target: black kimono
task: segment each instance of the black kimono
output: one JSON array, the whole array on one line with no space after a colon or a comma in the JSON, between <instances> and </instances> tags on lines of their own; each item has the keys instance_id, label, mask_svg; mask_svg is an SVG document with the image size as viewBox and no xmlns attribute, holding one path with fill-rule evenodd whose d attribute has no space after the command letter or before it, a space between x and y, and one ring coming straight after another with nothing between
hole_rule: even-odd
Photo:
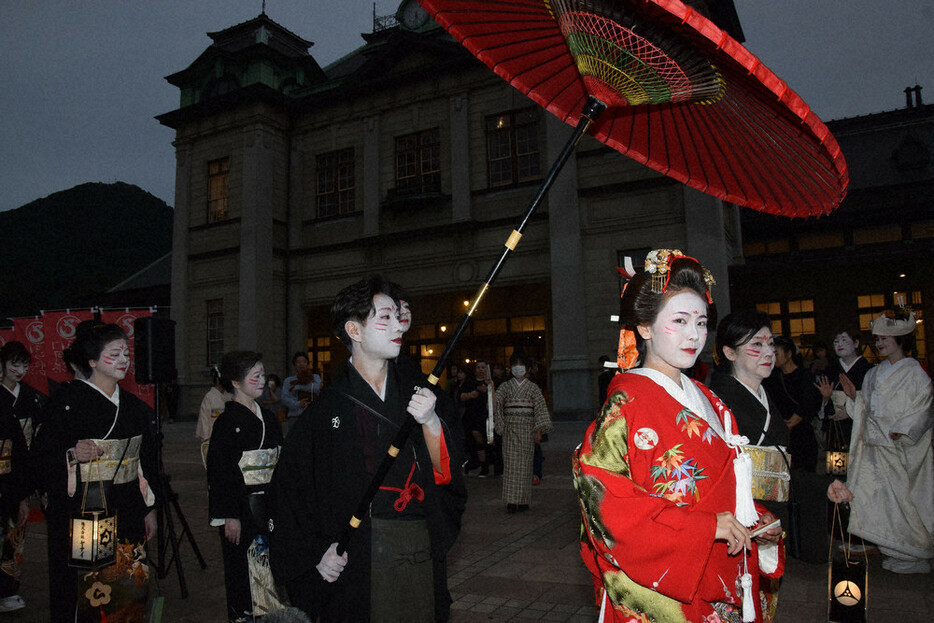
<instances>
[{"instance_id":1,"label":"black kimono","mask_svg":"<svg viewBox=\"0 0 934 623\"><path fill-rule=\"evenodd\" d=\"M74 448L79 440L92 439L111 441L122 451L126 443L139 436L138 468L129 481L111 485L106 504L117 513L117 538L118 556L125 555L130 561L123 566L127 574L116 579L125 582L127 601L121 603L116 600L107 605L111 619L122 616L131 621L142 620L148 586L148 567L142 545L145 541L145 516L155 508L159 493L157 457L158 447L152 424L153 410L133 394L119 389L119 408L99 390L88 382L75 380L62 385L50 399L43 413L43 424L36 438L32 453L40 490L48 492L49 497L46 512L48 534L52 621L74 621L77 604L79 621L97 621L102 608L89 605L83 591L84 584L106 574L108 568L89 574L68 566L70 555L69 517L81 509L84 486L80 464L75 466L75 491L69 495L68 486L69 471L66 465L69 450ZM137 475L141 470L148 483L150 499L145 499ZM93 485L97 481L90 476L87 481Z\"/></svg>"},{"instance_id":2,"label":"black kimono","mask_svg":"<svg viewBox=\"0 0 934 623\"><path fill-rule=\"evenodd\" d=\"M19 395L15 396L6 387L0 388L0 403L9 408L19 422L28 448L32 445L37 427L41 421L41 414L44 402L45 396L25 383L19 382Z\"/></svg>"},{"instance_id":3,"label":"black kimono","mask_svg":"<svg viewBox=\"0 0 934 623\"><path fill-rule=\"evenodd\" d=\"M370 613L371 526L374 518L389 520L424 519L427 528L433 569L435 620L447 621L451 600L447 589L446 555L458 534L467 494L460 466L462 441L452 402L439 388L433 388L438 399L435 408L441 420L444 443L450 458L451 482L438 485L420 425L416 426L389 472L360 527L356 529L347 547L348 563L336 583L326 583L315 568L331 543L338 541L401 423L410 416L405 410L414 387L426 385L422 372L413 361L403 358L389 363L384 403L348 361L340 369L332 386L325 389L320 398L308 408L290 429L274 478L277 504L271 536L271 561L278 581L286 584L292 604L301 608L314 620L319 616L322 623L369 621ZM417 484L424 498L404 499L401 492Z\"/></svg>"},{"instance_id":4,"label":"black kimono","mask_svg":"<svg viewBox=\"0 0 934 623\"><path fill-rule=\"evenodd\" d=\"M278 449L282 442L281 427L277 417L267 410L261 409L262 420L252 411L236 401L228 401L223 412L217 417L212 431L207 458L207 471L209 491L209 514L213 525L219 525L225 575L225 582L229 619L233 620L253 612L247 551L257 535L268 533L268 514L266 510L271 496L268 481L248 485L239 464L245 452L266 449ZM240 520L241 531L239 544L230 543L224 535L224 522L227 518Z\"/></svg>"},{"instance_id":5,"label":"black kimono","mask_svg":"<svg viewBox=\"0 0 934 623\"><path fill-rule=\"evenodd\" d=\"M763 382L771 398L775 402L786 421L797 413L803 420L790 430L790 439L788 447L795 466L811 473L815 472L819 448L813 425L822 401L821 395L814 385L814 378L808 369L798 367L787 375L777 368Z\"/></svg>"},{"instance_id":6,"label":"black kimono","mask_svg":"<svg viewBox=\"0 0 934 623\"><path fill-rule=\"evenodd\" d=\"M789 440L789 430L785 423L781 413L766 390L766 395L769 405L768 413L770 414L768 429L765 428L767 412L764 406L751 392L729 373L721 370L716 370L713 374L709 388L728 406L733 414L737 427L736 433L747 437L751 444L767 446L777 445L787 447ZM760 442L764 431L765 436Z\"/></svg>"},{"instance_id":7,"label":"black kimono","mask_svg":"<svg viewBox=\"0 0 934 623\"><path fill-rule=\"evenodd\" d=\"M3 549L3 559L9 562L7 567L0 568L0 598L12 596L18 593L19 583L19 570L14 556L17 542L21 549L23 530L16 526L19 505L30 494L30 484L27 446L22 430L8 402L0 400L0 545Z\"/></svg>"},{"instance_id":8,"label":"black kimono","mask_svg":"<svg viewBox=\"0 0 934 623\"><path fill-rule=\"evenodd\" d=\"M849 449L853 421L849 418L837 421L830 418L836 411L832 400L828 400L823 406L822 415L822 429L825 435L827 450L845 450ZM842 390L839 380L840 374L845 374L853 383L858 391L861 390L864 377L874 366L860 355L853 363L848 371L844 371L843 367L839 359L835 360L821 375L826 375L835 390Z\"/></svg>"}]
</instances>

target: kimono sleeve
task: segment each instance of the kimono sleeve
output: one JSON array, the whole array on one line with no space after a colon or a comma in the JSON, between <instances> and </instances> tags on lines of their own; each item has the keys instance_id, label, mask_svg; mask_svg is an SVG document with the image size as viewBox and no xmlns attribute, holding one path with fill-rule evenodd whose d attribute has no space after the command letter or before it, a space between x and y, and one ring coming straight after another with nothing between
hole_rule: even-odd
<instances>
[{"instance_id":1,"label":"kimono sleeve","mask_svg":"<svg viewBox=\"0 0 934 623\"><path fill-rule=\"evenodd\" d=\"M622 404L621 392L610 396L603 420L596 423L578 453L579 469L577 485L591 547L603 562L621 570L635 583L682 602L691 602L703 579L715 536L717 522L715 513L696 511L652 494L640 482L641 476L634 473L628 449L630 427L635 428L637 419Z\"/></svg>"},{"instance_id":2,"label":"kimono sleeve","mask_svg":"<svg viewBox=\"0 0 934 623\"><path fill-rule=\"evenodd\" d=\"M540 388L536 384L531 387L533 393L534 417L533 430L540 433L548 433L553 431L553 425L548 410L546 402Z\"/></svg>"},{"instance_id":3,"label":"kimono sleeve","mask_svg":"<svg viewBox=\"0 0 934 623\"><path fill-rule=\"evenodd\" d=\"M227 519L241 519L244 515L243 510L248 494L239 463L242 453L237 439L233 415L230 410L226 410L217 419L212 432L207 459L207 475L209 491L209 515L212 520Z\"/></svg>"},{"instance_id":4,"label":"kimono sleeve","mask_svg":"<svg viewBox=\"0 0 934 623\"><path fill-rule=\"evenodd\" d=\"M932 382L919 366L913 372L907 383L911 390L901 394L898 398L903 404L899 406L900 415L893 424L891 432L905 435L913 442L917 442L934 424L934 410L932 410Z\"/></svg>"},{"instance_id":5,"label":"kimono sleeve","mask_svg":"<svg viewBox=\"0 0 934 623\"><path fill-rule=\"evenodd\" d=\"M273 516L274 527L270 535L270 561L278 582L287 582L300 577L313 570L331 543L337 540L336 536L324 534L322 530L324 523L323 516L328 512L319 502L317 489L314 485L317 476L315 466L320 457L315 456L317 447L315 440L317 432L312 424L314 415L321 410L328 397L316 402L310 410L303 413L290 429L283 444L272 482L275 504Z\"/></svg>"}]
</instances>

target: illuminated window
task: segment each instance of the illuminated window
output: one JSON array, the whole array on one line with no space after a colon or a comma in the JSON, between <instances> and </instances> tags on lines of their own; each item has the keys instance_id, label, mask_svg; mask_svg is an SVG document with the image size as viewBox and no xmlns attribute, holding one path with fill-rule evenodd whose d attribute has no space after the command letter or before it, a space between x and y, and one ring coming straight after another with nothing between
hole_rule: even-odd
<instances>
[{"instance_id":1,"label":"illuminated window","mask_svg":"<svg viewBox=\"0 0 934 623\"><path fill-rule=\"evenodd\" d=\"M206 301L206 326L207 366L219 365L224 352L224 318L223 299L212 299Z\"/></svg>"},{"instance_id":2,"label":"illuminated window","mask_svg":"<svg viewBox=\"0 0 934 623\"><path fill-rule=\"evenodd\" d=\"M317 217L322 218L353 213L355 209L355 174L354 151L353 147L323 154L316 156L316 185Z\"/></svg>"},{"instance_id":3,"label":"illuminated window","mask_svg":"<svg viewBox=\"0 0 934 623\"><path fill-rule=\"evenodd\" d=\"M768 314L771 322L771 330L773 334L789 336L799 347L802 343L802 336L816 334L816 327L814 313L814 303L812 299L800 299L787 301L760 303L756 305L757 310Z\"/></svg>"},{"instance_id":4,"label":"illuminated window","mask_svg":"<svg viewBox=\"0 0 934 623\"><path fill-rule=\"evenodd\" d=\"M496 318L492 319L477 319L473 321L473 335L493 335L504 334L508 332L506 318Z\"/></svg>"},{"instance_id":5,"label":"illuminated window","mask_svg":"<svg viewBox=\"0 0 934 623\"><path fill-rule=\"evenodd\" d=\"M440 128L436 127L425 131L397 137L395 141L395 196L407 196L440 192Z\"/></svg>"},{"instance_id":6,"label":"illuminated window","mask_svg":"<svg viewBox=\"0 0 934 623\"><path fill-rule=\"evenodd\" d=\"M229 176L229 158L226 157L208 162L207 216L208 223L222 222L228 218Z\"/></svg>"},{"instance_id":7,"label":"illuminated window","mask_svg":"<svg viewBox=\"0 0 934 623\"><path fill-rule=\"evenodd\" d=\"M544 316L539 315L537 316L523 316L510 318L510 328L513 333L522 332L541 331L545 331L545 321Z\"/></svg>"},{"instance_id":8,"label":"illuminated window","mask_svg":"<svg viewBox=\"0 0 934 623\"><path fill-rule=\"evenodd\" d=\"M540 113L536 107L487 117L486 124L487 158L489 187L494 188L511 186L541 179L541 157L539 144L540 122Z\"/></svg>"},{"instance_id":9,"label":"illuminated window","mask_svg":"<svg viewBox=\"0 0 934 623\"><path fill-rule=\"evenodd\" d=\"M877 294L871 294L859 295L857 298L857 303L859 318L859 329L869 331L873 320L886 310L886 303L884 294L879 293Z\"/></svg>"}]
</instances>

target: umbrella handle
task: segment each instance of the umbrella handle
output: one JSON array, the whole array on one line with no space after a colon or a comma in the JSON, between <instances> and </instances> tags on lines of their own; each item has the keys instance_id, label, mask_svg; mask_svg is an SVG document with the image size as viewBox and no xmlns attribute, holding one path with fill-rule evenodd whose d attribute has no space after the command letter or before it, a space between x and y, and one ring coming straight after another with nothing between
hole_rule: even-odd
<instances>
[{"instance_id":1,"label":"umbrella handle","mask_svg":"<svg viewBox=\"0 0 934 623\"><path fill-rule=\"evenodd\" d=\"M586 102L574 131L543 181L538 192L507 239L504 250L491 269L457 328L449 339L443 352L427 381L435 387L463 333L469 324L476 309L517 245L528 222L539 206L580 140L593 122L607 108L605 104L591 95ZM361 525L378 490L416 423L414 418L406 418L393 440L370 482L355 512L348 521L337 543L337 554L343 554L355 530Z\"/></svg>"}]
</instances>

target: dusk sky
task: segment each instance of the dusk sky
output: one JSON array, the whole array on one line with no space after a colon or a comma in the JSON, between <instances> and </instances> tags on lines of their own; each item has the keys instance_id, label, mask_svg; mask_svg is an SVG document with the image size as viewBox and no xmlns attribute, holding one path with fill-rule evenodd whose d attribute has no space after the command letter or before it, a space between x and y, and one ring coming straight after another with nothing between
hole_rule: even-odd
<instances>
[{"instance_id":1,"label":"dusk sky","mask_svg":"<svg viewBox=\"0 0 934 623\"><path fill-rule=\"evenodd\" d=\"M174 132L158 123L153 116L177 109L179 92L163 78L188 66L212 41L205 35L257 17L263 2L259 0L0 0L0 210L9 209L85 182L124 182L135 184L174 206ZM921 84L925 101L934 104L934 3L929 0L850 0L735 0L748 48L791 86L824 121L905 107L904 87ZM315 43L310 51L322 68L363 44L360 34L372 31L373 2L362 0L267 0L266 15L298 35ZM393 14L400 3L395 0L378 0L376 14Z\"/></svg>"}]
</instances>

